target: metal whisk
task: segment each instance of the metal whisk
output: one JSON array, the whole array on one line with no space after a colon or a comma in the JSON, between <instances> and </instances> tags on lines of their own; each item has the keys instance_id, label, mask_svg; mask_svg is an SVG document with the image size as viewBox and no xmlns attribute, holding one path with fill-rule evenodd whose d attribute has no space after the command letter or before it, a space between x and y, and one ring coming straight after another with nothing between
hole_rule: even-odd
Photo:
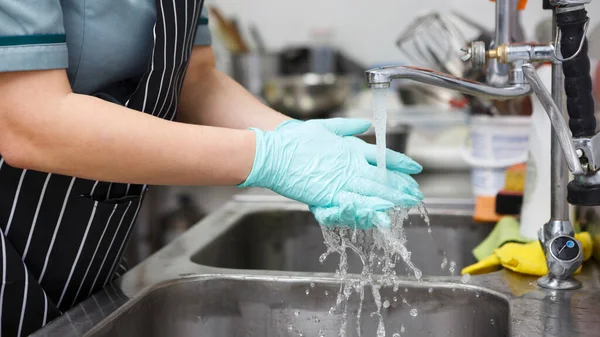
<instances>
[{"instance_id":1,"label":"metal whisk","mask_svg":"<svg viewBox=\"0 0 600 337\"><path fill-rule=\"evenodd\" d=\"M434 70L452 74L456 76L463 76L466 70L465 65L460 59L461 53L460 49L465 47L469 42L464 32L465 26L475 30L475 33L479 35L490 34L489 30L467 18L455 13L451 13L445 14L437 12L433 12L423 16L417 17L401 35L397 41L397 45L406 57L410 63Z\"/></svg>"}]
</instances>

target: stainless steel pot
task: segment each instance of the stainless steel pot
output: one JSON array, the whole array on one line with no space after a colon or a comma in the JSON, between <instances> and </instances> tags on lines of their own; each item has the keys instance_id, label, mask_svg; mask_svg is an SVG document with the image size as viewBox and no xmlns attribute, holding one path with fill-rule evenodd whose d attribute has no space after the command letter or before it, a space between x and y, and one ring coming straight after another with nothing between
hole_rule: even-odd
<instances>
[{"instance_id":1,"label":"stainless steel pot","mask_svg":"<svg viewBox=\"0 0 600 337\"><path fill-rule=\"evenodd\" d=\"M356 83L353 77L349 76L340 76L332 74L322 74L308 73L302 75L280 76L272 79L268 81L264 89L264 99L273 108L291 117L301 119L308 119L326 116L335 111L341 108L346 100L350 95L352 91L353 83Z\"/></svg>"}]
</instances>

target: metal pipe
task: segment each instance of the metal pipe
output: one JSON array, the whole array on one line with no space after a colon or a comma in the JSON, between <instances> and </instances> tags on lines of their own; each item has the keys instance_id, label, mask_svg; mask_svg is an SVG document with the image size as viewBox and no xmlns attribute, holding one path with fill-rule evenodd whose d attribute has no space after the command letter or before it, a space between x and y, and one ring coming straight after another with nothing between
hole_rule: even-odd
<instances>
[{"instance_id":1,"label":"metal pipe","mask_svg":"<svg viewBox=\"0 0 600 337\"><path fill-rule=\"evenodd\" d=\"M501 45L506 44L511 42L511 8L514 0L496 0L495 4L496 4L495 20L496 24L495 31L495 37L490 47L494 48ZM505 64L502 64L496 60L490 60L488 64L487 81L490 85L497 86L505 86L509 81L509 66Z\"/></svg>"},{"instance_id":2,"label":"metal pipe","mask_svg":"<svg viewBox=\"0 0 600 337\"><path fill-rule=\"evenodd\" d=\"M557 141L560 151L556 154L565 159L571 172L576 175L581 175L585 174L575 147L571 140L571 133L563 116L561 110L545 87L542 80L537 73L533 64L526 64L521 67L524 74L531 86L533 91L539 100L550 119L553 133Z\"/></svg>"},{"instance_id":3,"label":"metal pipe","mask_svg":"<svg viewBox=\"0 0 600 337\"><path fill-rule=\"evenodd\" d=\"M511 32L512 42L521 42L525 41L525 36L521 22L521 13L518 9L519 0L512 0L513 3L511 5L514 10L511 13Z\"/></svg>"},{"instance_id":4,"label":"metal pipe","mask_svg":"<svg viewBox=\"0 0 600 337\"><path fill-rule=\"evenodd\" d=\"M557 134L553 128L551 131L551 220L569 221L569 211L567 201L567 195L568 173L567 168L559 142ZM563 93L563 87L564 77L562 69L562 64L559 62L553 62L552 69L552 96L557 106L562 113L564 108ZM556 8L553 11L553 37L557 37L558 31L556 20Z\"/></svg>"},{"instance_id":5,"label":"metal pipe","mask_svg":"<svg viewBox=\"0 0 600 337\"><path fill-rule=\"evenodd\" d=\"M520 83L505 87L494 87L477 82L430 70L416 67L404 66L391 66L366 70L366 78L370 87L379 88L390 87L390 82L394 79L408 79L423 83L445 88L458 91L466 94L500 100L506 100L529 95L532 89L528 83Z\"/></svg>"}]
</instances>

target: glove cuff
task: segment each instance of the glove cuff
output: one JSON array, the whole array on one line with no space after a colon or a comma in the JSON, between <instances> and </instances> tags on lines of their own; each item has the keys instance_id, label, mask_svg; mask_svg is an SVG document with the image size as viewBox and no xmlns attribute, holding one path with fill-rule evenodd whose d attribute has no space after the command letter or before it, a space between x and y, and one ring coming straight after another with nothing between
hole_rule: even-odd
<instances>
[{"instance_id":1,"label":"glove cuff","mask_svg":"<svg viewBox=\"0 0 600 337\"><path fill-rule=\"evenodd\" d=\"M265 144L265 140L266 136L264 131L256 128L248 128L255 132L255 153L253 165L250 173L244 182L236 186L240 188L251 187L264 187L257 184L261 181L260 176L261 170L263 169L265 162L265 150L266 152Z\"/></svg>"},{"instance_id":2,"label":"glove cuff","mask_svg":"<svg viewBox=\"0 0 600 337\"><path fill-rule=\"evenodd\" d=\"M275 131L277 131L291 124L302 123L303 121L296 119L289 119L291 120L287 120L278 125L275 129Z\"/></svg>"}]
</instances>

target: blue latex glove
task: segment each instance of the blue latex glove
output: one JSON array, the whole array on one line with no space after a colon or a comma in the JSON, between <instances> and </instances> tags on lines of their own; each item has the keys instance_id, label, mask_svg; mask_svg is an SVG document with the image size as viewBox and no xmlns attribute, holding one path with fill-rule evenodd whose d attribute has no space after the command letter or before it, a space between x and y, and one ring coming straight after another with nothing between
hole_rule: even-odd
<instances>
[{"instance_id":1,"label":"blue latex glove","mask_svg":"<svg viewBox=\"0 0 600 337\"><path fill-rule=\"evenodd\" d=\"M367 131L371 124L367 121L351 119L333 118L335 119L285 122L273 131L264 131L253 129L256 134L256 151L254 164L250 175L240 187L263 187L289 198L308 204L322 225L332 224L335 220L336 224L356 226L357 219L367 227L370 221L369 217L378 218L373 212L382 212L395 206L411 207L419 204L423 197L416 182L409 174L419 173L422 169L420 165L402 154L388 150L387 155L387 179L383 182L375 166L376 148L353 136ZM347 220L352 217L352 224ZM328 215L319 215L324 212Z\"/></svg>"},{"instance_id":2,"label":"blue latex glove","mask_svg":"<svg viewBox=\"0 0 600 337\"><path fill-rule=\"evenodd\" d=\"M363 198L370 198L350 193L344 196L338 206L322 207L309 206L310 211L313 213L318 223L326 227L345 226L360 229L368 229L374 226L386 227L390 227L391 221L387 212L391 207L384 206L377 208L363 207L365 203L356 202Z\"/></svg>"}]
</instances>

